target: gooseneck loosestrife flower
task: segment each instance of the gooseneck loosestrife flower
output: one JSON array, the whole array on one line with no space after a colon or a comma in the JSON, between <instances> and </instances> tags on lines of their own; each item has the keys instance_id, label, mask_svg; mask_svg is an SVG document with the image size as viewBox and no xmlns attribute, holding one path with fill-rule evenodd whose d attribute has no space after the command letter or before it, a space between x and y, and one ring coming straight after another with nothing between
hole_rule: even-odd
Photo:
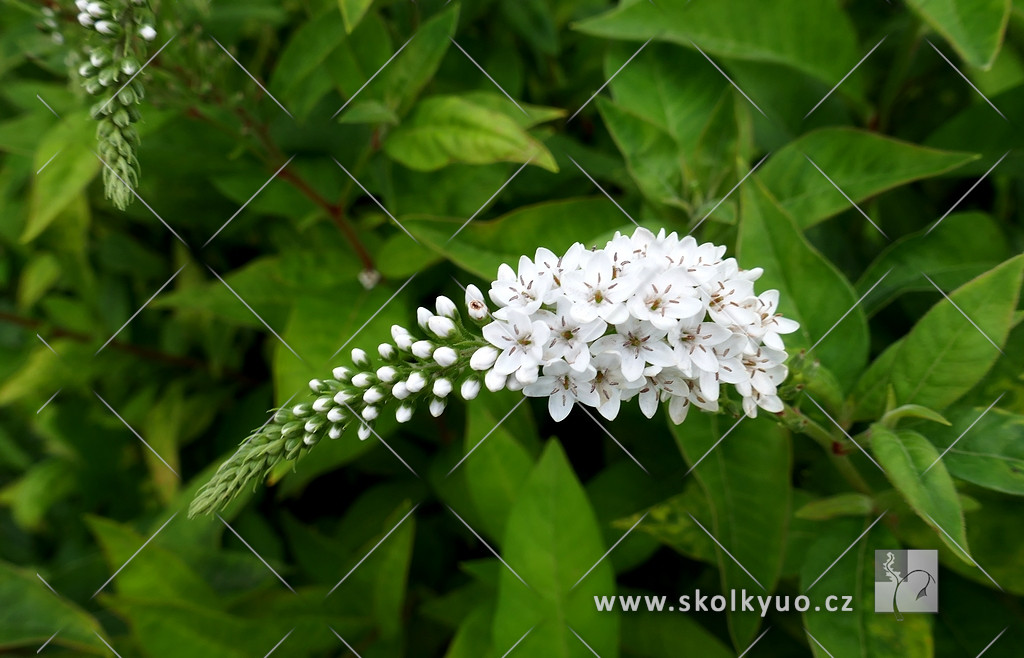
<instances>
[{"instance_id":1,"label":"gooseneck loosestrife flower","mask_svg":"<svg viewBox=\"0 0 1024 658\"><path fill-rule=\"evenodd\" d=\"M391 329L392 342L379 345L376 360L359 348L351 352L353 368L336 367L330 378L311 381L309 400L278 409L271 421L248 438L199 493L190 510L191 515L216 511L250 483L263 478L280 462L298 459L325 437L337 440L351 426L362 440L372 435L374 423L390 404L398 422L409 422L417 408L425 407L432 416L440 415L455 392L467 401L476 397L482 388L519 390L528 397L545 398L553 420L563 421L576 403L595 408L604 418L615 419L622 404L636 398L643 414L651 419L663 402L673 423L682 424L691 406L715 413L725 404L754 418L759 408L771 412L784 411L777 389L788 374L782 335L795 331L799 324L778 314L778 291L754 292L761 269L741 270L733 258L724 258L725 247L639 228L630 236L618 234L602 249L587 249L578 242L560 257L541 247L532 259L522 256L516 269L503 264L488 293L495 310L491 311L479 287L467 286L465 300L468 325L452 300L439 296L434 310L418 308L419 337L398 324ZM740 395L739 407L728 399L723 383Z\"/></svg>"}]
</instances>

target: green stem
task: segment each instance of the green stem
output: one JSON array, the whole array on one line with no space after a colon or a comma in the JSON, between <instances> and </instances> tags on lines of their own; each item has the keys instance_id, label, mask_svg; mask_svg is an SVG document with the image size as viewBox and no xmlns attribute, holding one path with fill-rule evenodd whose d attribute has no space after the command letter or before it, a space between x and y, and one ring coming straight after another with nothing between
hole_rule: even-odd
<instances>
[{"instance_id":1,"label":"green stem","mask_svg":"<svg viewBox=\"0 0 1024 658\"><path fill-rule=\"evenodd\" d=\"M854 489L861 493L872 495L872 489L850 460L846 452L848 442L827 430L819 424L805 415L797 409L787 404L782 412L777 414L783 424L792 430L808 436L825 449L833 465Z\"/></svg>"}]
</instances>

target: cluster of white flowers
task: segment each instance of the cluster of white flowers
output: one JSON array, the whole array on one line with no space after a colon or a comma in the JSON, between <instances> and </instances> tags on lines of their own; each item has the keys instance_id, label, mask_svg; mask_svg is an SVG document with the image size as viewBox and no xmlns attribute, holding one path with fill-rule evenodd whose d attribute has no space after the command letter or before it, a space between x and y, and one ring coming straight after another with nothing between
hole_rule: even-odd
<instances>
[{"instance_id":1,"label":"cluster of white flowers","mask_svg":"<svg viewBox=\"0 0 1024 658\"><path fill-rule=\"evenodd\" d=\"M731 384L742 398L742 410L754 418L758 407L774 413L784 409L776 389L787 376L786 355L781 335L795 331L799 324L776 313L780 295L774 289L755 295L754 284L762 269L741 270L734 258L724 258L725 247L640 228L630 236L617 234L601 249L589 250L578 242L561 256L541 247L532 259L523 255L516 270L503 263L488 295L497 307L482 334L489 344L472 354L471 368L485 372L484 383L491 390L509 388L534 397L549 397L549 412L557 422L567 417L575 401L597 409L606 419L616 418L621 402L637 397L643 414L652 418L661 402L667 402L670 418L681 424L691 404L709 411L718 411L722 384ZM482 317L488 313L482 293L472 285L466 294L471 316Z\"/></svg>"}]
</instances>

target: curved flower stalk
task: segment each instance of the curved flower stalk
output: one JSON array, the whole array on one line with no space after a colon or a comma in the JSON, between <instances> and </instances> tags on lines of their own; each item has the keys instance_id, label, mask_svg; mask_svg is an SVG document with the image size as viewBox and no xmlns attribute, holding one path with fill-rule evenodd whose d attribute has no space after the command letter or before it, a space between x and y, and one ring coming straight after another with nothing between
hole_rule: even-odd
<instances>
[{"instance_id":1,"label":"curved flower stalk","mask_svg":"<svg viewBox=\"0 0 1024 658\"><path fill-rule=\"evenodd\" d=\"M99 100L90 109L91 117L97 121L98 153L105 163L103 178L106 197L122 210L130 203L139 177L139 164L136 151L139 145L139 135L134 125L141 116L136 106L144 96L143 84L135 77L146 54L146 44L155 38L154 15L147 0L76 0L78 23L90 33L82 52L76 54L73 61L84 90Z\"/></svg>"},{"instance_id":2,"label":"curved flower stalk","mask_svg":"<svg viewBox=\"0 0 1024 658\"><path fill-rule=\"evenodd\" d=\"M196 496L189 514L215 512L252 481L262 479L281 461L298 459L325 437L336 440L353 424L360 439L367 439L378 416L391 404L398 422L409 422L416 408L425 405L433 417L441 414L455 389L466 401L475 398L484 385L490 390L521 390L525 396L548 398L548 411L555 421L565 420L575 402L595 408L607 419L616 418L622 403L637 397L641 411L650 419L664 402L673 423L682 423L691 405L712 412L719 411L725 384L740 394L742 411L753 418L759 408L773 413L784 410L777 389L788 373L782 335L795 331L799 324L777 313L778 291L753 292L762 269L740 270L734 258L724 258L725 247L640 228L630 236L618 234L602 249L589 249L577 242L562 256L540 247L533 258L522 256L516 269L503 263L488 293L496 308L492 313L478 287L467 287L465 303L469 327L451 299L438 297L435 311L419 308L416 319L425 337L418 338L401 326L392 326L392 343L380 344L376 361L360 348L352 351L353 368L336 367L330 379L310 381L310 400L277 410L271 422L251 435Z\"/></svg>"}]
</instances>

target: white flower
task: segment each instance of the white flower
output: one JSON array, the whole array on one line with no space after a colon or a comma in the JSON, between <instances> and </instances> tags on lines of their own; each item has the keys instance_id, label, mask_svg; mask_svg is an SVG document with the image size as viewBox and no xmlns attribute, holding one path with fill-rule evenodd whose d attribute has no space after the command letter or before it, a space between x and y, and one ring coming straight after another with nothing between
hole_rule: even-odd
<instances>
[{"instance_id":1,"label":"white flower","mask_svg":"<svg viewBox=\"0 0 1024 658\"><path fill-rule=\"evenodd\" d=\"M630 316L625 302L634 291L640 282L637 278L626 276L614 278L611 258L604 252L599 251L590 255L584 269L568 273L563 278L563 289L567 298L573 302L572 316L579 321L587 323L599 317L609 323L616 324L624 321Z\"/></svg>"},{"instance_id":2,"label":"white flower","mask_svg":"<svg viewBox=\"0 0 1024 658\"><path fill-rule=\"evenodd\" d=\"M571 316L572 304L569 300L563 298L559 300L555 312L540 310L537 315L549 326L550 337L544 348L544 360L548 362L553 360L564 359L570 367L579 372L586 370L590 360L590 343L604 334L607 328L607 323L599 318L586 322L580 322Z\"/></svg>"},{"instance_id":3,"label":"white flower","mask_svg":"<svg viewBox=\"0 0 1024 658\"><path fill-rule=\"evenodd\" d=\"M514 373L521 367L530 368L538 366L542 360L544 344L548 339L550 332L548 325L539 320L533 320L526 314L518 310L507 308L503 319L494 321L483 327L483 337L500 351L493 365L495 372L506 375Z\"/></svg>"},{"instance_id":4,"label":"white flower","mask_svg":"<svg viewBox=\"0 0 1024 658\"><path fill-rule=\"evenodd\" d=\"M629 301L628 308L633 318L650 321L658 329L667 330L676 326L680 320L692 318L698 315L703 318L705 306L695 293L696 282L683 268L673 268L656 275L641 286Z\"/></svg>"},{"instance_id":5,"label":"white flower","mask_svg":"<svg viewBox=\"0 0 1024 658\"><path fill-rule=\"evenodd\" d=\"M552 284L550 273L539 267L526 256L521 256L517 273L510 266L503 264L499 267L497 280L492 283L489 293L493 302L502 307L516 308L527 314L531 314L539 310L545 296Z\"/></svg>"},{"instance_id":6,"label":"white flower","mask_svg":"<svg viewBox=\"0 0 1024 658\"><path fill-rule=\"evenodd\" d=\"M597 406L598 412L607 419L612 420L618 415L623 394L639 387L644 383L642 379L630 382L624 377L620 368L621 362L619 354L615 352L607 352L594 356L590 361L596 372L591 384L593 392L598 395Z\"/></svg>"},{"instance_id":7,"label":"white flower","mask_svg":"<svg viewBox=\"0 0 1024 658\"><path fill-rule=\"evenodd\" d=\"M630 318L623 323L616 325L616 333L597 339L590 348L594 354L609 352L615 353L620 357L622 374L627 380L632 381L640 379L647 364L665 367L675 365L676 359L673 350L663 339L666 335L665 331L657 328L649 322Z\"/></svg>"},{"instance_id":8,"label":"white flower","mask_svg":"<svg viewBox=\"0 0 1024 658\"><path fill-rule=\"evenodd\" d=\"M542 376L535 382L524 387L522 392L529 397L548 397L548 408L551 416L557 423L566 418L577 400L595 408L599 402L598 394L591 384L597 370L589 366L582 372L575 371L562 361L557 361L544 367Z\"/></svg>"},{"instance_id":9,"label":"white flower","mask_svg":"<svg viewBox=\"0 0 1024 658\"><path fill-rule=\"evenodd\" d=\"M489 314L487 306L482 293L476 285L471 284L466 287L465 298L468 314L473 321L481 321L487 318Z\"/></svg>"}]
</instances>

